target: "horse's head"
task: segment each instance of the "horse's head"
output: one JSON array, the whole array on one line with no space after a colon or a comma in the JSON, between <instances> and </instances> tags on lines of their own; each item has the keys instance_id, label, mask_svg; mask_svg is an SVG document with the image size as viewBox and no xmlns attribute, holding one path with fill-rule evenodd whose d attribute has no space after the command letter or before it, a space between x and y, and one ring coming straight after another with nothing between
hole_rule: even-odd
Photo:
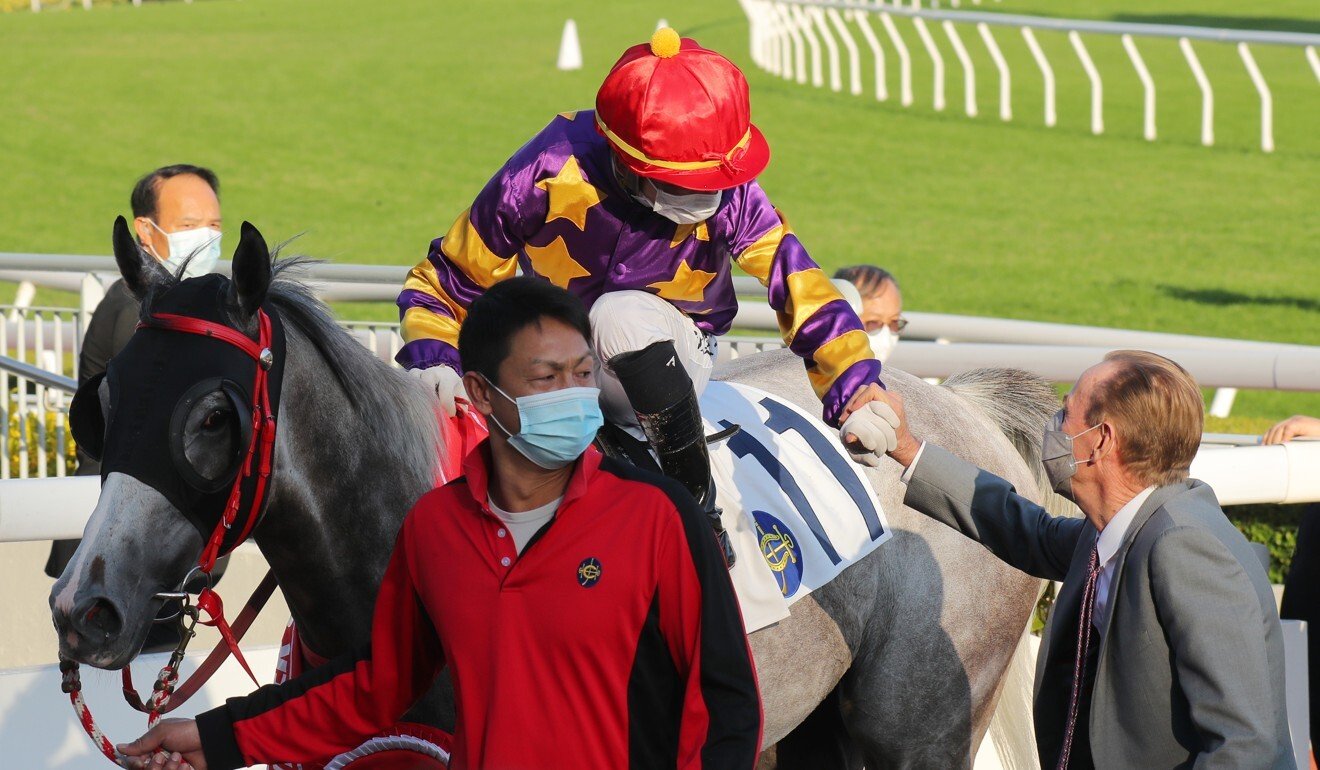
<instances>
[{"instance_id":1,"label":"horse's head","mask_svg":"<svg viewBox=\"0 0 1320 770\"><path fill-rule=\"evenodd\" d=\"M271 281L271 256L258 230L245 222L233 260L233 280L215 274L180 281L139 248L122 217L114 224L114 252L125 284L143 304L143 324L102 375L81 386L70 409L70 426L81 448L101 461L102 491L78 550L51 591L50 602L63 656L103 668L122 668L136 655L164 601L157 593L175 590L196 563L217 526L236 483L240 484L242 513L246 513L256 493L247 473L253 425L254 377L259 363L239 346L205 333L187 333L145 324L153 317L183 317L228 327L255 339ZM283 360L283 333L273 335L274 367L269 373L272 408L277 403ZM236 546L239 526L224 536L224 550Z\"/></svg>"}]
</instances>

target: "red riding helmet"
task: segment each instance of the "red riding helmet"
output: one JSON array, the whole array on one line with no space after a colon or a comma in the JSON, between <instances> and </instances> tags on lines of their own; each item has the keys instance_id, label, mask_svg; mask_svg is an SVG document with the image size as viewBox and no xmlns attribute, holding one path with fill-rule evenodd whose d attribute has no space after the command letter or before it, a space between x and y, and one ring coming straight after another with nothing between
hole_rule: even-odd
<instances>
[{"instance_id":1,"label":"red riding helmet","mask_svg":"<svg viewBox=\"0 0 1320 770\"><path fill-rule=\"evenodd\" d=\"M741 71L729 60L666 27L656 31L649 44L639 44L628 49L611 69L598 93L596 103L597 127L626 166L641 176L697 191L725 190L753 180L769 162L769 147L763 135L750 121L749 87Z\"/></svg>"}]
</instances>

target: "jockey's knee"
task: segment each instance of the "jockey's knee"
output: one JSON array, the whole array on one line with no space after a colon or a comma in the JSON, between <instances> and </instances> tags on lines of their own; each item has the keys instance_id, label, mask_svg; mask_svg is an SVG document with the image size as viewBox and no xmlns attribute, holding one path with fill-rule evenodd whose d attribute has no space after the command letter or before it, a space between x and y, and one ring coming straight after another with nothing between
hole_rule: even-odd
<instances>
[{"instance_id":1,"label":"jockey's knee","mask_svg":"<svg viewBox=\"0 0 1320 770\"><path fill-rule=\"evenodd\" d=\"M668 302L652 294L642 291L628 290L607 293L596 299L590 311L590 317L594 346L598 357L605 362L624 354L642 350L657 342L674 341L682 327L691 323L678 309Z\"/></svg>"}]
</instances>

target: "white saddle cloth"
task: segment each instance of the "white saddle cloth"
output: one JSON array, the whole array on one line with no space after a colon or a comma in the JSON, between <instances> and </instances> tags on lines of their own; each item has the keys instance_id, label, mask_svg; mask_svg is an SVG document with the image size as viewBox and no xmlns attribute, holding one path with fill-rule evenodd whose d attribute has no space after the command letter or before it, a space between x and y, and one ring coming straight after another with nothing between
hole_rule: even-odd
<instances>
[{"instance_id":1,"label":"white saddle cloth","mask_svg":"<svg viewBox=\"0 0 1320 770\"><path fill-rule=\"evenodd\" d=\"M835 432L818 418L784 400L749 386L718 381L708 384L699 402L710 434L736 423L742 431L711 448L712 472L725 525L738 558L731 573L748 633L785 619L794 602L825 584L893 536L886 518L861 468L849 459Z\"/></svg>"}]
</instances>

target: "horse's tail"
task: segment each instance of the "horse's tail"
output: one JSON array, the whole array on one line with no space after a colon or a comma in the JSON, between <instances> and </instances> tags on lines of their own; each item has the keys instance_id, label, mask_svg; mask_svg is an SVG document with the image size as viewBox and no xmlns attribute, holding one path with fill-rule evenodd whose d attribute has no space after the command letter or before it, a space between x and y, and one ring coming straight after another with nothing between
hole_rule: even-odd
<instances>
[{"instance_id":1,"label":"horse's tail","mask_svg":"<svg viewBox=\"0 0 1320 770\"><path fill-rule=\"evenodd\" d=\"M1046 424L1059 408L1059 398L1052 385L1043 378L1023 370L1011 368L979 368L956 374L943 383L946 388L970 402L995 423L1015 447L1030 470L1040 493L1040 501L1052 514L1078 516L1077 509L1065 499L1052 492L1041 459L1041 440Z\"/></svg>"},{"instance_id":2,"label":"horse's tail","mask_svg":"<svg viewBox=\"0 0 1320 770\"><path fill-rule=\"evenodd\" d=\"M1050 382L1023 370L1008 368L981 368L958 374L945 381L944 386L969 402L994 421L1018 451L1033 475L1040 494L1040 502L1053 514L1078 515L1077 509L1070 502L1051 491L1041 458L1041 439L1046 423L1059 408L1058 397ZM1025 630L1003 679L999 702L989 728L990 745L994 748L993 758L979 758L977 767L993 767L995 762L1004 770L1034 770L1039 767L1032 723L1032 685L1035 663L1029 634Z\"/></svg>"}]
</instances>

